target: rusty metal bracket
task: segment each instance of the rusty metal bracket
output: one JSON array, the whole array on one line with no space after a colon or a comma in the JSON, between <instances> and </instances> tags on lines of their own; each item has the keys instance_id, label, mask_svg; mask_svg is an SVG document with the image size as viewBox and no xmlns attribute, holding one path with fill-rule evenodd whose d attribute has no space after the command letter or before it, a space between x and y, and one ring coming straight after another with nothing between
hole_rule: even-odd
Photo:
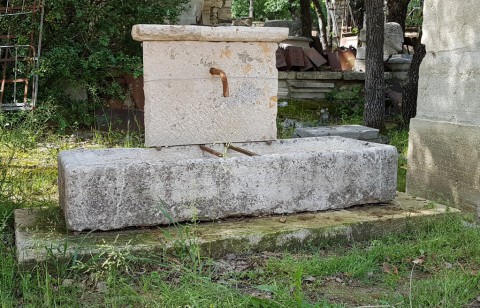
<instances>
[{"instance_id":1,"label":"rusty metal bracket","mask_svg":"<svg viewBox=\"0 0 480 308\"><path fill-rule=\"evenodd\" d=\"M210 68L210 71L209 71L211 75L215 75L220 76L222 82L223 88L223 96L225 97L229 97L229 89L228 80L227 76L224 71L221 70L216 68Z\"/></svg>"},{"instance_id":2,"label":"rusty metal bracket","mask_svg":"<svg viewBox=\"0 0 480 308\"><path fill-rule=\"evenodd\" d=\"M255 153L245 149L238 147L230 145L225 144L225 148L226 146L227 148L238 152L248 156L259 156L259 154Z\"/></svg>"},{"instance_id":3,"label":"rusty metal bracket","mask_svg":"<svg viewBox=\"0 0 480 308\"><path fill-rule=\"evenodd\" d=\"M224 156L223 154L208 147L204 145L199 145L200 149L203 151L213 155L220 158L224 158Z\"/></svg>"}]
</instances>

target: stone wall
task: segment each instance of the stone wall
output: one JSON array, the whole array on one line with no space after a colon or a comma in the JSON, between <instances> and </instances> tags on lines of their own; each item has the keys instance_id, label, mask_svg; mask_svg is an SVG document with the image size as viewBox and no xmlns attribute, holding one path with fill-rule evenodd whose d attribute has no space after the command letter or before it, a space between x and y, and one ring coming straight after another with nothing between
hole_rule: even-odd
<instances>
[{"instance_id":1,"label":"stone wall","mask_svg":"<svg viewBox=\"0 0 480 308\"><path fill-rule=\"evenodd\" d=\"M340 90L349 89L356 86L364 86L365 78L365 73L361 72L346 71L342 72L323 71L307 72L295 72L279 72L278 76L279 80L278 99L325 99L327 94L336 90ZM385 72L385 78L387 82L395 80L402 82L406 79L407 72Z\"/></svg>"},{"instance_id":2,"label":"stone wall","mask_svg":"<svg viewBox=\"0 0 480 308\"><path fill-rule=\"evenodd\" d=\"M478 68L480 64L480 20L477 15L478 7L478 0L464 0L461 5L455 2L438 0L426 0L424 6L423 42L426 46L427 54L420 69L419 92L417 115L411 122L408 159L407 192L424 197L448 200L461 207L477 211L480 207L480 86L480 72Z\"/></svg>"},{"instance_id":3,"label":"stone wall","mask_svg":"<svg viewBox=\"0 0 480 308\"><path fill-rule=\"evenodd\" d=\"M202 15L202 25L213 25L221 23L230 23L232 19L231 14L232 0L205 0L204 3Z\"/></svg>"}]
</instances>

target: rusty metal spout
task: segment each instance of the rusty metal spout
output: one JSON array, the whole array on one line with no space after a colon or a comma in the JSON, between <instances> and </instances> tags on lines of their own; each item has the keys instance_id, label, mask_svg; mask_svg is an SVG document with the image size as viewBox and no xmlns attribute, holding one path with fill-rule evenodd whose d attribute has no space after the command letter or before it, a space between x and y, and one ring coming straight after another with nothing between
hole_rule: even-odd
<instances>
[{"instance_id":1,"label":"rusty metal spout","mask_svg":"<svg viewBox=\"0 0 480 308\"><path fill-rule=\"evenodd\" d=\"M227 76L224 71L221 70L216 68L210 68L210 74L212 75L216 75L220 76L222 82L223 88L223 96L225 97L229 97L229 89Z\"/></svg>"}]
</instances>

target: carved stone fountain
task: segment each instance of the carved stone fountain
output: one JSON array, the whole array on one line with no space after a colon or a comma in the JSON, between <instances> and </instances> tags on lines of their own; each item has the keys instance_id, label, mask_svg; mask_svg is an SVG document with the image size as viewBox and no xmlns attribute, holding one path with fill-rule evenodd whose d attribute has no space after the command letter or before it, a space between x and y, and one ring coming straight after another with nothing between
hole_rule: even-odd
<instances>
[{"instance_id":1,"label":"carved stone fountain","mask_svg":"<svg viewBox=\"0 0 480 308\"><path fill-rule=\"evenodd\" d=\"M59 156L59 180L60 200L68 228L75 231L94 230L109 230L138 226L149 226L195 219L212 220L235 216L253 216L346 208L354 205L389 201L395 198L396 188L397 150L391 146L335 137L276 140L277 86L277 71L275 67L275 52L278 42L287 37L288 29L274 28L218 27L135 25L132 32L134 39L143 42L144 58L146 146L151 148L139 149L77 150L61 152Z\"/></svg>"}]
</instances>

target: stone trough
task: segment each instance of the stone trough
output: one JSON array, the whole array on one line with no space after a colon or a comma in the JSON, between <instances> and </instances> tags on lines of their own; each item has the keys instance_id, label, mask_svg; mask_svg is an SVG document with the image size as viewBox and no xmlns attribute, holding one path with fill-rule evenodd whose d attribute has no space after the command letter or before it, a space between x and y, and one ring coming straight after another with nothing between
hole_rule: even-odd
<instances>
[{"instance_id":1,"label":"stone trough","mask_svg":"<svg viewBox=\"0 0 480 308\"><path fill-rule=\"evenodd\" d=\"M193 220L212 220L236 216L258 216L344 208L361 204L387 202L395 198L397 161L397 152L394 147L339 137L325 137L273 141L270 145L265 142L221 145L217 144L202 148L198 146L181 146L158 149L120 149L64 151L59 155L59 185L61 205L65 213L67 227L74 231L93 230L108 230L134 226L147 226Z\"/></svg>"}]
</instances>

